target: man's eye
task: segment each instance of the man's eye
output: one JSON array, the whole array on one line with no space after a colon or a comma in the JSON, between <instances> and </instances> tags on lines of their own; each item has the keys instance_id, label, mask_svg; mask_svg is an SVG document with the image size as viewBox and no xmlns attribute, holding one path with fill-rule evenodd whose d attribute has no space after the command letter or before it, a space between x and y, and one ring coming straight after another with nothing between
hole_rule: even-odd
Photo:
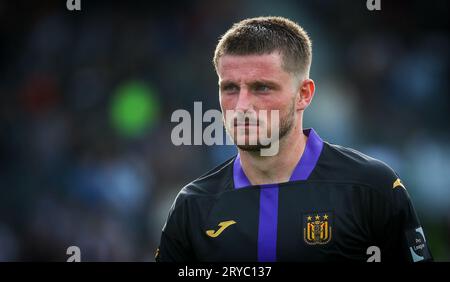
<instances>
[{"instance_id":1,"label":"man's eye","mask_svg":"<svg viewBox=\"0 0 450 282\"><path fill-rule=\"evenodd\" d=\"M255 90L258 92L268 92L270 89L270 87L266 85L259 85L255 87Z\"/></svg>"},{"instance_id":2,"label":"man's eye","mask_svg":"<svg viewBox=\"0 0 450 282\"><path fill-rule=\"evenodd\" d=\"M238 87L234 85L226 85L222 87L222 91L229 92L234 92L239 91Z\"/></svg>"}]
</instances>

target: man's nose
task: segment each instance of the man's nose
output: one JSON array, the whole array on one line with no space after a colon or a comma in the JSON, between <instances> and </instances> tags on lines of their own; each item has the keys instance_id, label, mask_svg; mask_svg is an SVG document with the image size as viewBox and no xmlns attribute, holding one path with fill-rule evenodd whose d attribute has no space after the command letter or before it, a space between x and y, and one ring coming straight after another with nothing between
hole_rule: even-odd
<instances>
[{"instance_id":1,"label":"man's nose","mask_svg":"<svg viewBox=\"0 0 450 282\"><path fill-rule=\"evenodd\" d=\"M238 99L235 110L238 111L246 112L253 109L252 98L251 94L248 90L247 88L242 87L240 90L238 97Z\"/></svg>"}]
</instances>

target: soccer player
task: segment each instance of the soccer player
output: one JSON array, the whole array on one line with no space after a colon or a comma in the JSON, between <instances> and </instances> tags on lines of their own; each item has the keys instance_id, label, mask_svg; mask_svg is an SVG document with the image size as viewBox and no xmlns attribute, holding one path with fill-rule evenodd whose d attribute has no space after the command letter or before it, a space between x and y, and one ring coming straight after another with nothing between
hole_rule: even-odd
<instances>
[{"instance_id":1,"label":"soccer player","mask_svg":"<svg viewBox=\"0 0 450 282\"><path fill-rule=\"evenodd\" d=\"M306 32L296 23L281 17L260 17L239 21L221 37L214 54L214 63L219 80L220 103L227 131L235 141L241 135L248 141L259 138L248 129L260 127L263 122L271 130L269 120L249 119L243 123L236 122L237 113L257 113L262 110L279 110L279 124L278 147L278 153L272 156L262 156L261 149L268 147L258 143L237 144L239 154L185 186L177 196L164 225L155 261L193 262L198 261L246 261L261 262L294 261L367 261L371 254L377 254L377 260L418 262L432 259L425 236L405 187L396 173L385 163L352 149L324 142L313 129L302 129L303 113L313 98L315 86L309 75L312 56L311 42ZM229 111L236 114L227 117Z\"/></svg>"}]
</instances>

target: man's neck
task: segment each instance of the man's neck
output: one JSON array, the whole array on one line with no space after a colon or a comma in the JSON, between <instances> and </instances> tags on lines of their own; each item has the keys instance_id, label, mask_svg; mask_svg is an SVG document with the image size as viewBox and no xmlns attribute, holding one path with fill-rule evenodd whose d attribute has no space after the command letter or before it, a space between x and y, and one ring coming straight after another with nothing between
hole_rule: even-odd
<instances>
[{"instance_id":1,"label":"man's neck","mask_svg":"<svg viewBox=\"0 0 450 282\"><path fill-rule=\"evenodd\" d=\"M278 154L274 156L261 156L259 152L252 152L241 150L239 150L242 168L252 185L270 184L288 182L306 147L307 136L304 135L301 127L294 127L291 132L285 136L280 141Z\"/></svg>"}]
</instances>

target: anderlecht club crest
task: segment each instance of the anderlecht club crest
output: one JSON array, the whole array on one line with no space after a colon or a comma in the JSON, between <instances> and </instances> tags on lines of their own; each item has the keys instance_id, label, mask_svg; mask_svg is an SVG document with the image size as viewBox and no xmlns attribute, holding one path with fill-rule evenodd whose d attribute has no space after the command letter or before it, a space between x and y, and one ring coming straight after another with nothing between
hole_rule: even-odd
<instances>
[{"instance_id":1,"label":"anderlecht club crest","mask_svg":"<svg viewBox=\"0 0 450 282\"><path fill-rule=\"evenodd\" d=\"M322 213L309 213L303 215L303 226L304 240L307 244L312 245L325 244L329 243L332 237L331 213L324 212Z\"/></svg>"}]
</instances>

